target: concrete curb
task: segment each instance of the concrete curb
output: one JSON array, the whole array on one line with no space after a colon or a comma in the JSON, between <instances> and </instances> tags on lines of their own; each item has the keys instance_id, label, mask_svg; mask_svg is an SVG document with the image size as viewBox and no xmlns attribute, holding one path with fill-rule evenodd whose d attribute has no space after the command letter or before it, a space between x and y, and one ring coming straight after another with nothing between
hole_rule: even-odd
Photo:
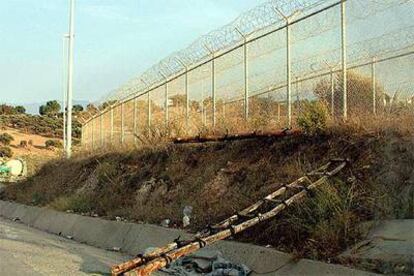
<instances>
[{"instance_id":1,"label":"concrete curb","mask_svg":"<svg viewBox=\"0 0 414 276\"><path fill-rule=\"evenodd\" d=\"M71 236L76 241L104 249L121 248L122 252L132 255L142 252L148 247L163 246L180 236L184 239L192 236L183 231L146 224L138 224L105 220L98 218L82 216L75 214L59 212L50 209L28 206L12 202L0 201L0 216L9 219L18 219L23 223L46 232L64 236ZM292 262L292 257L288 254L271 249L253 245L229 241L222 241L208 248L220 250L226 258L238 263L244 263L254 271L261 274L278 275L296 275L300 274L313 275L375 275L370 273L351 269L346 267L308 260L301 260L297 262Z\"/></svg>"}]
</instances>

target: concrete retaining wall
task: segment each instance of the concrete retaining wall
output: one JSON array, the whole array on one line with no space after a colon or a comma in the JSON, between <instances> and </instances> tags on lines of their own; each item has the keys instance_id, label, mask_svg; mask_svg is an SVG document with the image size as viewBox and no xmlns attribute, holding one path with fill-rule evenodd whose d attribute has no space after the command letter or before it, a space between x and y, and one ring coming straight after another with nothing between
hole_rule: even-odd
<instances>
[{"instance_id":1,"label":"concrete retaining wall","mask_svg":"<svg viewBox=\"0 0 414 276\"><path fill-rule=\"evenodd\" d=\"M50 209L27 206L12 202L0 201L0 216L10 219L19 219L22 223L49 233L65 236L71 236L76 241L88 244L99 248L110 249L116 247L121 248L121 251L131 255L135 255L142 252L149 247L163 246L180 236L184 239L192 236L182 231L146 224L138 224L104 220L99 218L88 217L75 214L59 212ZM271 249L253 245L227 241L222 241L208 248L220 250L226 258L238 263L244 263L256 272L274 275L291 275L304 274L311 275L315 274L320 275L373 275L368 273L353 270L342 266L329 264L308 260L301 260L297 262L292 262L292 257L288 254Z\"/></svg>"}]
</instances>

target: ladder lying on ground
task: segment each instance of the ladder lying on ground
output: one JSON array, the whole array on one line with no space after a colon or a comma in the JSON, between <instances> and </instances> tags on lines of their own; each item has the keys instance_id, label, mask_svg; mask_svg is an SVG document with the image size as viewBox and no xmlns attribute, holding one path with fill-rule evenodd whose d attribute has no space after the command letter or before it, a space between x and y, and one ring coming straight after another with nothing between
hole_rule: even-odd
<instances>
[{"instance_id":1,"label":"ladder lying on ground","mask_svg":"<svg viewBox=\"0 0 414 276\"><path fill-rule=\"evenodd\" d=\"M332 159L330 162L287 185L282 185L279 189L236 214L214 225L209 226L205 229L192 240L186 241L174 240L174 242L163 247L158 248L147 254L143 255L139 255L134 259L112 267L112 275L147 275L168 265L173 261L179 258L190 254L206 246L235 235L261 222L269 219L275 216L290 205L302 199L313 190L323 184L330 177L334 176L346 166L347 161L343 159Z\"/></svg>"}]
</instances>

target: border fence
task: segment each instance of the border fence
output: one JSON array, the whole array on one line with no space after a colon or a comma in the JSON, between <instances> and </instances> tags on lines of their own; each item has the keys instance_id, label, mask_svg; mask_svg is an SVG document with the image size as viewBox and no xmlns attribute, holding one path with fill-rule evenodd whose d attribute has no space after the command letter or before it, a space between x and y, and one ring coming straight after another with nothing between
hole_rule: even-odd
<instances>
[{"instance_id":1,"label":"border fence","mask_svg":"<svg viewBox=\"0 0 414 276\"><path fill-rule=\"evenodd\" d=\"M323 103L330 112L332 119L389 114L414 110L414 1L407 0L272 0L245 13L229 24L202 37L188 47L169 56L100 101L97 112L84 122L82 128L82 145L87 149L111 146L139 144L142 138L156 135L174 137L197 135L209 131L235 133L251 130L259 131L295 126L297 117L302 113L306 104L314 101Z\"/></svg>"}]
</instances>

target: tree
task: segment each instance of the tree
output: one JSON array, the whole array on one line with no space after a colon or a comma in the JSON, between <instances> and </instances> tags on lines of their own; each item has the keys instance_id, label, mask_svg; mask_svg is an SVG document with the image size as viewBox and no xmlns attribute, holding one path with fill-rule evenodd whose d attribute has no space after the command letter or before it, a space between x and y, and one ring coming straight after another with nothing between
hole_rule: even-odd
<instances>
[{"instance_id":1,"label":"tree","mask_svg":"<svg viewBox=\"0 0 414 276\"><path fill-rule=\"evenodd\" d=\"M347 81L347 92L348 114L360 114L372 112L373 100L372 82L370 77L354 72L348 72ZM333 97L334 107L336 115L340 115L343 108L343 84L342 75L338 74L335 76L334 95ZM330 80L324 79L317 83L314 89L315 94L330 107L332 98ZM377 83L376 86L376 101L378 110L381 107L382 99L385 95L383 86Z\"/></svg>"},{"instance_id":2,"label":"tree","mask_svg":"<svg viewBox=\"0 0 414 276\"><path fill-rule=\"evenodd\" d=\"M10 115L15 113L15 111L13 107L9 105L3 104L1 104L0 107L0 115Z\"/></svg>"},{"instance_id":3,"label":"tree","mask_svg":"<svg viewBox=\"0 0 414 276\"><path fill-rule=\"evenodd\" d=\"M15 112L19 114L24 114L26 113L26 109L22 106L18 106L14 107Z\"/></svg>"},{"instance_id":4,"label":"tree","mask_svg":"<svg viewBox=\"0 0 414 276\"><path fill-rule=\"evenodd\" d=\"M40 115L56 116L60 111L61 107L59 103L55 100L51 101L49 101L45 104L47 105L42 105L39 107L39 111Z\"/></svg>"},{"instance_id":5,"label":"tree","mask_svg":"<svg viewBox=\"0 0 414 276\"><path fill-rule=\"evenodd\" d=\"M76 104L78 105L74 105L72 108L73 113L78 113L83 111L84 109L82 105Z\"/></svg>"}]
</instances>

